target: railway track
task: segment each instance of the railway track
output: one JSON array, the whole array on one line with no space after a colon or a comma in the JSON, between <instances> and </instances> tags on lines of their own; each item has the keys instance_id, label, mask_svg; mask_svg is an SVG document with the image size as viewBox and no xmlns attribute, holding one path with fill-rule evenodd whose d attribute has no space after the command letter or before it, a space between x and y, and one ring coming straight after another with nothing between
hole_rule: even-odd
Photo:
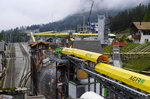
<instances>
[{"instance_id":1,"label":"railway track","mask_svg":"<svg viewBox=\"0 0 150 99\"><path fill-rule=\"evenodd\" d=\"M25 61L25 65L23 71L23 73L20 80L19 87L25 87L26 84L28 79L29 79L30 75L30 62L29 55L26 51L21 43L19 43L20 48L25 60L23 61Z\"/></svg>"},{"instance_id":2,"label":"railway track","mask_svg":"<svg viewBox=\"0 0 150 99\"><path fill-rule=\"evenodd\" d=\"M13 43L10 44L10 48L9 52L10 50L9 55L9 60L7 70L6 79L3 87L6 88L11 88L15 87L15 83L14 79L15 75L15 56L16 58L15 51L15 47Z\"/></svg>"}]
</instances>

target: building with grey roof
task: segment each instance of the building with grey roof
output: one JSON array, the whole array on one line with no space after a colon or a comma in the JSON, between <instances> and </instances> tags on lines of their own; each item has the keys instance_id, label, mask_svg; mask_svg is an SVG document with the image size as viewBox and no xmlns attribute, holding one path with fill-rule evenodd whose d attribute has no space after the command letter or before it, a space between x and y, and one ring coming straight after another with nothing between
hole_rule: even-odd
<instances>
[{"instance_id":1,"label":"building with grey roof","mask_svg":"<svg viewBox=\"0 0 150 99\"><path fill-rule=\"evenodd\" d=\"M74 41L73 44L73 48L76 48L89 51L100 53L103 53L102 47L100 41L98 40L76 40L78 41Z\"/></svg>"}]
</instances>

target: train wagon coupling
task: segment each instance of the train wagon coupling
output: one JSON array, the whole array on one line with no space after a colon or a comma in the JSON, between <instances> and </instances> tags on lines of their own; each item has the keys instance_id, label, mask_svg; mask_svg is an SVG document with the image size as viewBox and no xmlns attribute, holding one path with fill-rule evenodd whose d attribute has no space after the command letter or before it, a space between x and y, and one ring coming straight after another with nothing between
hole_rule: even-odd
<instances>
[{"instance_id":1,"label":"train wagon coupling","mask_svg":"<svg viewBox=\"0 0 150 99\"><path fill-rule=\"evenodd\" d=\"M113 66L114 65L109 64L109 60L107 56L99 53L96 53L79 49L73 48L57 48L56 53L62 58L66 57L65 58L67 59L77 67L85 71L89 75L101 83L107 88L118 95L119 96L123 98L128 99L132 98L135 99L150 99L150 77L145 75L134 72Z\"/></svg>"}]
</instances>

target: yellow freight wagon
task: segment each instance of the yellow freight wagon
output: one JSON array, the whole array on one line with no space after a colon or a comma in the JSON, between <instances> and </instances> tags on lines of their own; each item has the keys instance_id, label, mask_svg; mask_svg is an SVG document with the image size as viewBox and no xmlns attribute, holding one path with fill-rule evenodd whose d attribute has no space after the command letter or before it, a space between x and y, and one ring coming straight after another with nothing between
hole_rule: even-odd
<instances>
[{"instance_id":1,"label":"yellow freight wagon","mask_svg":"<svg viewBox=\"0 0 150 99\"><path fill-rule=\"evenodd\" d=\"M96 63L100 60L107 61L109 61L107 56L105 56L105 55L93 52L83 50L72 48L63 48L62 51L63 54L69 54L73 55L77 57L79 57L83 59L91 61Z\"/></svg>"},{"instance_id":2,"label":"yellow freight wagon","mask_svg":"<svg viewBox=\"0 0 150 99\"><path fill-rule=\"evenodd\" d=\"M114 79L122 82L126 84L142 90L146 92L150 93L150 77L148 76L133 72L120 68L107 64L103 63L98 63L95 67L95 71L100 72L98 73L103 74ZM99 59L101 60L108 61L108 57L102 54L91 52L83 50L72 48L63 48L62 51L63 54L70 54L76 57L79 57L86 60L90 60L89 61L97 63Z\"/></svg>"},{"instance_id":3,"label":"yellow freight wagon","mask_svg":"<svg viewBox=\"0 0 150 99\"><path fill-rule=\"evenodd\" d=\"M119 81L123 82L136 88L138 88L146 92L150 93L150 77L148 76L133 72L120 68L107 64L103 63L98 63L95 67L95 71L100 72L98 73L103 74L112 78Z\"/></svg>"}]
</instances>

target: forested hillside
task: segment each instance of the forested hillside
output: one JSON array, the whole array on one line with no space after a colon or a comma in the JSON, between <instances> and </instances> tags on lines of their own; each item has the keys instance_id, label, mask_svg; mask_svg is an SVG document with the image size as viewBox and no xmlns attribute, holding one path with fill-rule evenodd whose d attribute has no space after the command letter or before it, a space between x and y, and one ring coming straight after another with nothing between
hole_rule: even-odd
<instances>
[{"instance_id":1,"label":"forested hillside","mask_svg":"<svg viewBox=\"0 0 150 99\"><path fill-rule=\"evenodd\" d=\"M112 17L110 21L110 25L111 31L121 31L126 29L129 28L131 23L133 22L140 21L138 22L146 21L150 21L150 4L146 6L142 5L140 5L135 8L127 10L122 11L117 14L116 16Z\"/></svg>"},{"instance_id":2,"label":"forested hillside","mask_svg":"<svg viewBox=\"0 0 150 99\"><path fill-rule=\"evenodd\" d=\"M84 12L86 13L76 13L78 14L71 15L64 19L60 21L46 24L40 25L36 25L28 26L27 29L30 30L39 29L40 32L49 31L58 31L69 30L73 30L78 29L76 28L83 25L83 20L86 26L88 22L89 12ZM93 11L91 14L90 18L90 22L97 22L98 19L97 18L98 15L105 14L109 16L113 16L117 14L119 12L117 11L107 11L102 10L98 11Z\"/></svg>"},{"instance_id":3,"label":"forested hillside","mask_svg":"<svg viewBox=\"0 0 150 99\"><path fill-rule=\"evenodd\" d=\"M123 11L117 12L119 11L106 11L108 10L93 11L90 18L90 22L97 22L97 16L101 14L103 14L107 15L109 21L109 25L111 29L112 32L121 31L126 29L129 28L131 23L137 21L150 21L150 4L148 5L140 5L134 8L125 10ZM88 20L89 12L85 12L87 13L80 13L69 16L63 20L57 22L51 23L40 25L33 25L26 28L29 30L39 29L41 31L39 32L48 31L52 31L50 30L59 31L72 29L76 29L80 24L80 27L83 23L83 16L85 16L85 24L87 24Z\"/></svg>"},{"instance_id":4,"label":"forested hillside","mask_svg":"<svg viewBox=\"0 0 150 99\"><path fill-rule=\"evenodd\" d=\"M36 25L29 26L23 27L18 27L14 29L12 29L5 31L1 31L0 36L0 40L5 39L10 40L14 42L18 41L27 40L26 38L22 37L23 36L27 34L24 34L24 31L29 30L39 30L40 32L51 31L55 31L72 30L76 30L78 27L83 25L83 21L84 21L86 26L88 22L89 12L84 12L86 13L79 13L72 15L68 16L68 17L60 21L46 24ZM101 14L103 14L107 15L109 23L108 25L110 26L111 32L116 32L121 33L119 32L125 30L129 28L132 22L139 21L150 21L150 4L146 5L140 5L136 7L131 9L127 9L123 11L120 11L120 12L112 10L112 11L105 10L95 11L92 12L90 18L90 22L97 22L97 16ZM11 32L11 36L10 34ZM21 37L18 37L19 36ZM9 39L10 38L12 39ZM22 39L23 38L25 39Z\"/></svg>"}]
</instances>

